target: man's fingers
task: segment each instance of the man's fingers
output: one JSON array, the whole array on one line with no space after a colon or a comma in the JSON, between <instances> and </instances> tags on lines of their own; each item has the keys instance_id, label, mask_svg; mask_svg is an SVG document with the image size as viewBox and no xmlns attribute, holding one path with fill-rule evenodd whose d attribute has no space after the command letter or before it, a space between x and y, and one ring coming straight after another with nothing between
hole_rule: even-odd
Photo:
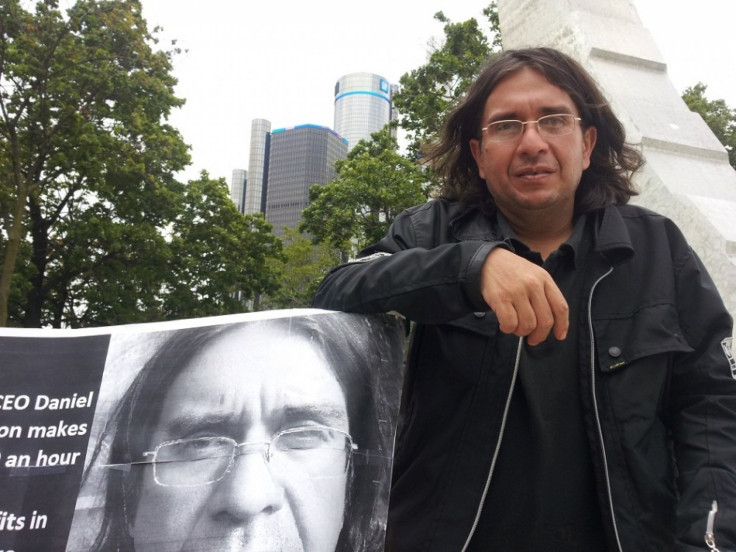
<instances>
[{"instance_id":1,"label":"man's fingers","mask_svg":"<svg viewBox=\"0 0 736 552\"><path fill-rule=\"evenodd\" d=\"M529 335L536 331L539 323L536 310L531 302L526 298L524 298L515 304L518 321L516 329L511 332L520 337Z\"/></svg>"},{"instance_id":2,"label":"man's fingers","mask_svg":"<svg viewBox=\"0 0 736 552\"><path fill-rule=\"evenodd\" d=\"M518 318L516 309L512 303L508 302L502 302L493 307L492 307L498 321L500 330L504 333L515 333L518 326Z\"/></svg>"},{"instance_id":3,"label":"man's fingers","mask_svg":"<svg viewBox=\"0 0 736 552\"><path fill-rule=\"evenodd\" d=\"M552 285L545 287L548 304L554 319L553 328L553 334L557 340L564 340L567 336L569 328L569 307L562 293L556 285L552 281Z\"/></svg>"},{"instance_id":4,"label":"man's fingers","mask_svg":"<svg viewBox=\"0 0 736 552\"><path fill-rule=\"evenodd\" d=\"M506 250L496 249L488 256L484 265L481 280L482 294L488 305L496 314L501 332L525 337L530 345L536 345L547 339L551 331L559 341L566 337L569 327L569 309L564 297L550 275L542 268Z\"/></svg>"},{"instance_id":5,"label":"man's fingers","mask_svg":"<svg viewBox=\"0 0 736 552\"><path fill-rule=\"evenodd\" d=\"M536 295L531 298L531 304L535 319L535 325L527 334L527 343L531 345L536 345L546 340L555 323L555 318L552 310L547 300L546 294Z\"/></svg>"}]
</instances>

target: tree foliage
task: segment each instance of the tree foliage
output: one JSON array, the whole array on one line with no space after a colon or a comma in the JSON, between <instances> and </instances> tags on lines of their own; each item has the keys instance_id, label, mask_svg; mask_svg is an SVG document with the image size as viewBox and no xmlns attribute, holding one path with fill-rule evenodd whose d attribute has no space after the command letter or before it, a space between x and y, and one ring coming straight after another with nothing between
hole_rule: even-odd
<instances>
[{"instance_id":1,"label":"tree foliage","mask_svg":"<svg viewBox=\"0 0 736 552\"><path fill-rule=\"evenodd\" d=\"M302 213L301 231L310 233L315 244L325 243L347 255L381 239L394 219L402 210L427 200L425 172L414 163L398 153L396 139L391 136L387 128L373 134L371 141L361 140L349 153L347 159L337 161L335 167L339 177L328 184L311 186L309 194L310 204Z\"/></svg>"},{"instance_id":2,"label":"tree foliage","mask_svg":"<svg viewBox=\"0 0 736 552\"><path fill-rule=\"evenodd\" d=\"M340 262L340 253L325 243L313 244L311 240L292 228L285 228L281 239L283 243L283 258L270 260L271 267L278 273L279 288L262 299L261 307L266 309L275 308L284 309L309 307L317 287L329 270Z\"/></svg>"},{"instance_id":3,"label":"tree foliage","mask_svg":"<svg viewBox=\"0 0 736 552\"><path fill-rule=\"evenodd\" d=\"M271 263L281 260L282 243L272 232L272 226L261 213L253 215L242 215L231 200L225 179L211 180L205 172L200 179L189 183L182 212L177 216L172 226L170 247L171 255L166 281L161 293L166 318L172 319L196 316L210 316L243 311L243 299L250 299L261 293L273 293L278 287L278 273Z\"/></svg>"},{"instance_id":4,"label":"tree foliage","mask_svg":"<svg viewBox=\"0 0 736 552\"><path fill-rule=\"evenodd\" d=\"M736 109L730 108L723 99L709 100L706 96L707 86L700 82L694 86L687 88L684 92L682 97L690 110L699 114L728 152L730 165L736 169Z\"/></svg>"},{"instance_id":5,"label":"tree foliage","mask_svg":"<svg viewBox=\"0 0 736 552\"><path fill-rule=\"evenodd\" d=\"M188 148L177 131L166 122L171 111L184 103L174 95L175 78L171 75L173 51L157 51L155 33L149 32L137 0L78 0L63 14L55 0L39 1L31 13L17 0L5 0L0 6L0 249L3 261L0 279L0 325L92 325L142 321L220 312L236 308L228 293L238 287L247 294L271 283L267 276L244 275L264 264L261 257L278 247L268 242L265 222L223 211L223 183L204 177L188 186L176 181L175 174L189 163ZM236 275L210 259L210 255L241 262ZM202 262L197 269L185 247L192 246ZM247 243L233 234L249 228ZM211 290L214 285L224 286L218 293ZM202 252L203 240L209 253Z\"/></svg>"},{"instance_id":6,"label":"tree foliage","mask_svg":"<svg viewBox=\"0 0 736 552\"><path fill-rule=\"evenodd\" d=\"M393 97L394 104L400 114L399 126L405 130L409 141L408 148L410 158L419 158L422 144L433 140L440 134L446 114L457 104L480 71L481 66L487 62L491 55L501 49L498 14L495 0L483 12L489 22L490 43L475 18L459 23L453 23L440 11L434 16L437 21L444 24L444 40L439 44L429 44L432 50L426 64L403 75L400 79L400 91Z\"/></svg>"},{"instance_id":7,"label":"tree foliage","mask_svg":"<svg viewBox=\"0 0 736 552\"><path fill-rule=\"evenodd\" d=\"M225 179L211 179L205 171L198 180L190 181L182 198L181 207L164 232L154 229L143 230L150 238L149 247L139 250L148 241L134 236L128 241L124 235L115 242L127 244L114 261L103 265L101 270L89 271L88 279L77 278L71 287L79 290L83 301L67 305L65 323L74 326L101 325L219 315L245 311L243 302L262 292L269 292L277 288L277 273L270 268L271 259L280 258L281 244L271 231L272 227L261 214L247 216L240 213L230 199ZM125 232L139 232L140 226L120 228Z\"/></svg>"}]
</instances>

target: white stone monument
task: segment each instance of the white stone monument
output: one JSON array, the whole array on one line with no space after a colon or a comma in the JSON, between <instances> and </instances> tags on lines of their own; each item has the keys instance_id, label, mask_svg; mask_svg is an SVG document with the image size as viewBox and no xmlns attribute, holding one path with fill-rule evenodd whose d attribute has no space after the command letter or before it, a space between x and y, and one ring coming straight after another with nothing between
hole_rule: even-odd
<instances>
[{"instance_id":1,"label":"white stone monument","mask_svg":"<svg viewBox=\"0 0 736 552\"><path fill-rule=\"evenodd\" d=\"M729 165L726 151L699 115L691 112L668 77L666 64L650 34L644 27L631 0L497 0L504 48L511 49L532 46L550 46L563 51L581 63L599 83L620 120L625 124L628 142L640 146L647 163L635 180L640 195L633 200L674 220L683 231L691 245L707 266L732 316L736 317L736 171Z\"/></svg>"}]
</instances>

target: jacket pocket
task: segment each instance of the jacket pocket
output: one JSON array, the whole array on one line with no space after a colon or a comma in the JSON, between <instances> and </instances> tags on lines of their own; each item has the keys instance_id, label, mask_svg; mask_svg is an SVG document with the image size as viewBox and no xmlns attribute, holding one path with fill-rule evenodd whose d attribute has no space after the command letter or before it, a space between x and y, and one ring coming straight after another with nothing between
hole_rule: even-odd
<instances>
[{"instance_id":1,"label":"jacket pocket","mask_svg":"<svg viewBox=\"0 0 736 552\"><path fill-rule=\"evenodd\" d=\"M489 347L493 345L493 340L498 331L498 323L494 313L489 311L473 313L441 326L434 344L439 347L431 353L431 359L426 357L425 362L429 364L434 364L438 370L437 375L443 379L454 381L462 381L475 385L479 383L483 371L489 369L490 355Z\"/></svg>"},{"instance_id":2,"label":"jacket pocket","mask_svg":"<svg viewBox=\"0 0 736 552\"><path fill-rule=\"evenodd\" d=\"M600 371L607 373L621 369L642 358L663 353L687 353L694 349L685 341L674 306L670 304L657 304L646 306L634 312L599 317L593 320L598 364Z\"/></svg>"}]
</instances>

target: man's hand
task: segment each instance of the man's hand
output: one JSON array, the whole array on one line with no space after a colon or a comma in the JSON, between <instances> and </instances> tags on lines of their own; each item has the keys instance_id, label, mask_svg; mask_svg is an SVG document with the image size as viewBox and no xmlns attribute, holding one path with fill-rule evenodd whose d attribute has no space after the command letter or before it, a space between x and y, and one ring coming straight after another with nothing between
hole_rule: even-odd
<instances>
[{"instance_id":1,"label":"man's hand","mask_svg":"<svg viewBox=\"0 0 736 552\"><path fill-rule=\"evenodd\" d=\"M569 326L569 309L564 297L548 272L539 266L522 258L504 248L496 248L487 257L482 268L481 277L481 293L486 303L496 314L501 332L527 337L527 344L536 345L544 341L552 330L555 337L559 340L565 339Z\"/></svg>"}]
</instances>

